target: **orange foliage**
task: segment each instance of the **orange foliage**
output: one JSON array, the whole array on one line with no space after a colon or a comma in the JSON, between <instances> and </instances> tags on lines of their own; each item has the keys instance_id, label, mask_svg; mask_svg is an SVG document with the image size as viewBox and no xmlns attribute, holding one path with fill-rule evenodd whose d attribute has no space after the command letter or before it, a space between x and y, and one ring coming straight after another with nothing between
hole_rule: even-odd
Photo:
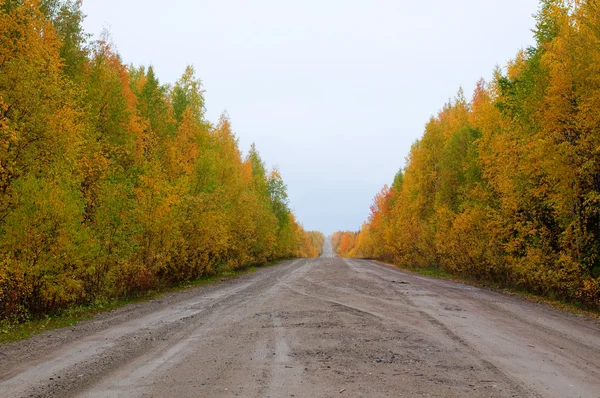
<instances>
[{"instance_id":1,"label":"orange foliage","mask_svg":"<svg viewBox=\"0 0 600 398\"><path fill-rule=\"evenodd\" d=\"M470 102L466 101L461 92L427 124L423 137L413 145L400 183L376 196L369 219L355 240L350 233L333 234L341 255L388 259L406 267L441 267L451 272L579 302L590 307L600 308L600 146L600 35L600 5L592 1L563 2L543 1L538 16L537 45L519 53L508 66L506 74L497 69L493 82L480 81Z\"/></svg>"},{"instance_id":2,"label":"orange foliage","mask_svg":"<svg viewBox=\"0 0 600 398\"><path fill-rule=\"evenodd\" d=\"M83 18L78 1L62 9L63 1L43 3L48 7L57 7L73 17L53 20L41 13L39 0L15 1L0 4L0 320L20 321L78 304L142 292L162 286L281 258L319 256L324 239L318 232L305 232L289 209L285 184L279 171L268 172L253 145L247 159L243 159L229 119L223 116L215 126L205 119L202 84L190 66L173 86L160 85L152 68L126 67L107 40L89 43L79 24ZM56 32L75 32L60 38Z\"/></svg>"}]
</instances>

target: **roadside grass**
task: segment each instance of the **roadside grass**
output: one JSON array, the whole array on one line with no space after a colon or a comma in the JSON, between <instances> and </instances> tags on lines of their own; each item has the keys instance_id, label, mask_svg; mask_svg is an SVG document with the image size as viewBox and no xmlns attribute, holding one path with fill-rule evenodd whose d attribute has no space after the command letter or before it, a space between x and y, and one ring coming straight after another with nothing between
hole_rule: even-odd
<instances>
[{"instance_id":1,"label":"roadside grass","mask_svg":"<svg viewBox=\"0 0 600 398\"><path fill-rule=\"evenodd\" d=\"M79 306L59 311L53 314L44 316L43 318L31 319L25 322L12 322L5 320L0 322L0 344L27 339L37 334L54 329L72 326L84 320L90 319L100 313L110 311L125 305L141 301L149 300L158 296L158 294L153 294L149 292L135 297L128 297L116 299L98 301L92 304Z\"/></svg>"},{"instance_id":2,"label":"roadside grass","mask_svg":"<svg viewBox=\"0 0 600 398\"><path fill-rule=\"evenodd\" d=\"M43 317L30 319L25 322L13 322L6 320L0 321L0 344L24 340L41 333L51 330L66 327L73 326L82 321L91 319L98 314L110 311L131 304L156 299L167 293L180 291L192 288L197 286L210 284L219 281L236 278L242 275L256 272L260 269L276 265L290 259L282 259L234 270L227 268L221 269L216 275L203 277L158 289L139 293L129 297L97 300L93 303L65 309Z\"/></svg>"},{"instance_id":3,"label":"roadside grass","mask_svg":"<svg viewBox=\"0 0 600 398\"><path fill-rule=\"evenodd\" d=\"M453 275L441 269L431 268L426 268L422 269L416 268L414 269L410 269L409 271L425 276L429 276L438 278L443 279L452 280L456 280L455 275Z\"/></svg>"},{"instance_id":4,"label":"roadside grass","mask_svg":"<svg viewBox=\"0 0 600 398\"><path fill-rule=\"evenodd\" d=\"M421 268L403 267L378 261L380 263L417 274L466 284L482 288L487 288L491 290L509 295L518 296L528 301L538 303L543 303L556 309L569 312L578 315L585 315L600 320L600 310L586 307L580 303L575 301L567 301L540 295L520 288L503 286L499 283L487 281L483 281L473 278L452 274L444 270L436 268Z\"/></svg>"}]
</instances>

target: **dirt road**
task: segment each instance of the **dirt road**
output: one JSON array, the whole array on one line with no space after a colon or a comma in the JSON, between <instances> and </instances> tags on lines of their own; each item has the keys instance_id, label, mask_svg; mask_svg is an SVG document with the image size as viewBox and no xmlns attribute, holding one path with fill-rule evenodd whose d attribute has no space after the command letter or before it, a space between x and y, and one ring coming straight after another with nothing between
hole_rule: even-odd
<instances>
[{"instance_id":1,"label":"dirt road","mask_svg":"<svg viewBox=\"0 0 600 398\"><path fill-rule=\"evenodd\" d=\"M168 295L158 300L125 307L63 330L52 331L23 342L0 346L0 396L161 397L452 397L600 397L600 325L588 318L567 314L516 298L456 283L425 278L368 261L331 258L291 261L231 280Z\"/></svg>"}]
</instances>

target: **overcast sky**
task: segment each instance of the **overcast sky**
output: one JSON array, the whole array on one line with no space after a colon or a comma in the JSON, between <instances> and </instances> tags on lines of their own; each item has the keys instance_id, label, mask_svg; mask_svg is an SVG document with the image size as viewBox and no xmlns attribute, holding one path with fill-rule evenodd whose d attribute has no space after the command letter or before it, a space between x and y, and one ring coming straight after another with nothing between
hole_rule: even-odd
<instances>
[{"instance_id":1,"label":"overcast sky","mask_svg":"<svg viewBox=\"0 0 600 398\"><path fill-rule=\"evenodd\" d=\"M336 230L357 230L368 215L373 196L403 167L411 144L422 135L425 123L462 87L469 98L479 77L490 78L495 65L504 66L520 49L533 44L534 14L538 7L538 0L308 0L296 1L272 0L160 0L84 0L85 29L96 36L104 29L108 29L125 63L153 65L162 83L172 83L182 74L186 65L193 64L204 85L208 119L215 122L224 110L229 114L243 152L254 142L267 166L278 166L287 184L291 206L306 229L316 229L328 234Z\"/></svg>"}]
</instances>

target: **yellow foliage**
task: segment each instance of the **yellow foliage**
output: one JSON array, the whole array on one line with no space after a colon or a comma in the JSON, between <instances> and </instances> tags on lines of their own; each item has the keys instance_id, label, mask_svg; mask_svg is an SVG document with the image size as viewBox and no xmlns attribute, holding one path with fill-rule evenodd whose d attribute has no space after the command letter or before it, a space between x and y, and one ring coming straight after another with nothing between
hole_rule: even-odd
<instances>
[{"instance_id":1,"label":"yellow foliage","mask_svg":"<svg viewBox=\"0 0 600 398\"><path fill-rule=\"evenodd\" d=\"M349 250L350 255L393 259L396 263L410 267L442 267L450 272L527 289L545 295L578 301L591 307L600 308L600 152L600 34L600 5L593 1L557 1L543 1L538 15L537 46L517 53L506 69L506 73L496 69L494 81L478 83L471 102L467 103L460 92L454 101L446 105L426 126L423 137L412 146L401 186L393 188L383 201L381 193L376 197L371 216L358 235L356 248ZM348 245L353 245L351 233L334 234L334 242L341 255L346 255Z\"/></svg>"},{"instance_id":2,"label":"yellow foliage","mask_svg":"<svg viewBox=\"0 0 600 398\"><path fill-rule=\"evenodd\" d=\"M19 321L100 298L128 295L191 279L287 257L318 257L325 238L317 232L305 232L288 207L286 187L278 170L267 172L253 145L250 158L243 159L229 119L223 116L215 126L204 119L204 93L192 67L187 67L181 79L173 87L160 85L151 67L127 67L106 39L84 46L85 38L58 37L53 23L80 23L82 16L79 2L74 5L75 18L55 22L42 14L39 1L0 2L0 259L0 317ZM70 26L75 33L81 31L80 26ZM71 53L61 52L69 46Z\"/></svg>"}]
</instances>

